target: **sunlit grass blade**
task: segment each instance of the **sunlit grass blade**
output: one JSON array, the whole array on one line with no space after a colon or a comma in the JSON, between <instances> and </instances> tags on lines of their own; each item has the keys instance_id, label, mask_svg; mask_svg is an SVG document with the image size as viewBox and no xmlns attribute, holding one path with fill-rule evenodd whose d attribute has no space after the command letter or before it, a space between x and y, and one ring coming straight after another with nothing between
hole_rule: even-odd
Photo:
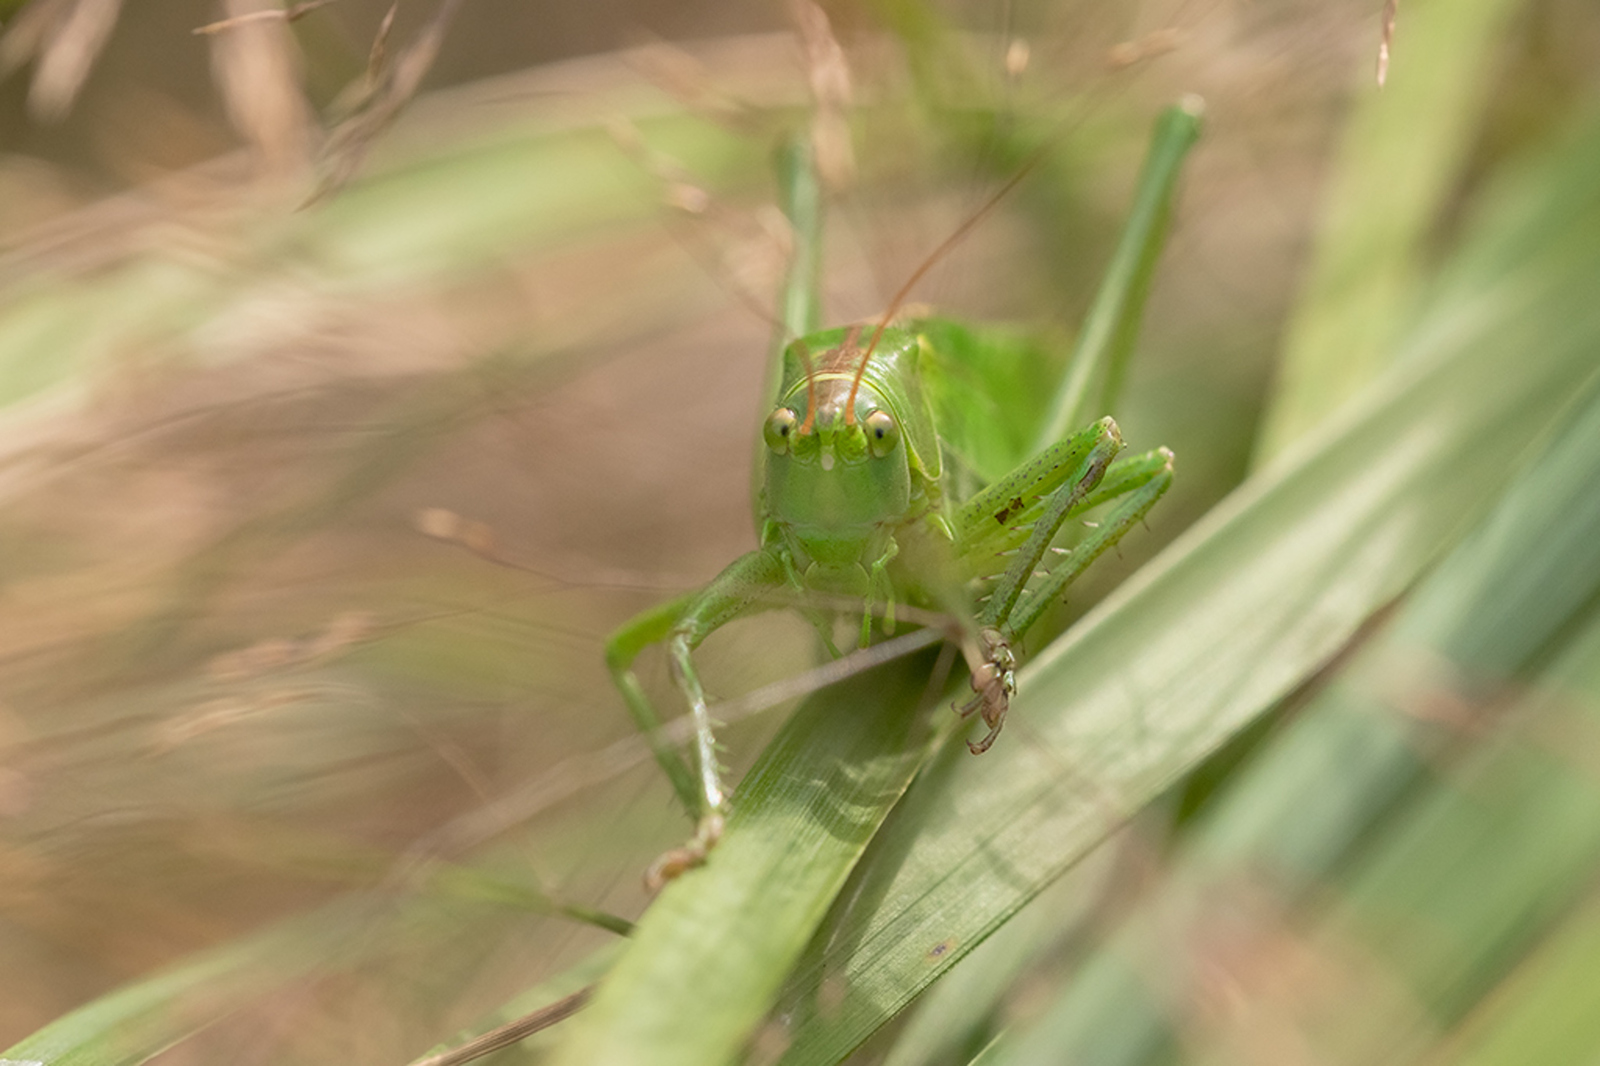
<instances>
[{"instance_id":1,"label":"sunlit grass blade","mask_svg":"<svg viewBox=\"0 0 1600 1066\"><path fill-rule=\"evenodd\" d=\"M427 151L382 168L315 208L295 213L274 202L207 203L166 223L212 255L184 255L149 249L140 234L151 225L137 199L105 205L107 220L79 220L97 240L93 248L77 248L87 238L67 227L57 240L37 242L50 254L22 250L0 259L0 411L61 389L72 395L87 375L107 372L134 355L211 365L259 358L265 341L254 333L269 321L275 333L314 341L327 322L382 314L397 287L449 284L496 269L505 258L534 247L554 254L616 228L647 223L661 215L659 182L622 151L602 126L551 129L544 123L507 124L473 134L436 135L449 115L419 122L436 136ZM594 293L542 333L539 354L647 318L654 328L689 310L682 276L649 256L628 265L639 280ZM734 184L762 173L760 152L750 142L690 117L679 115L641 121L648 142L709 178ZM360 363L354 369L375 374L381 367Z\"/></svg>"},{"instance_id":2,"label":"sunlit grass blade","mask_svg":"<svg viewBox=\"0 0 1600 1066\"><path fill-rule=\"evenodd\" d=\"M526 1020L536 1012L548 1012L553 1007L590 994L595 982L607 972L626 945L620 941L598 950L570 969L524 992L495 1012L492 1017L432 1049L419 1060L419 1066L429 1060L453 1055L462 1056L462 1061L473 1061L464 1057L465 1050L484 1035ZM545 1027L515 1041L526 1055L548 1052L560 1037L560 1031ZM583 1009L580 1002L575 1009Z\"/></svg>"},{"instance_id":3,"label":"sunlit grass blade","mask_svg":"<svg viewBox=\"0 0 1600 1066\"><path fill-rule=\"evenodd\" d=\"M1063 990L1057 1002L1031 1027L989 1052L984 1064L1023 1066L1114 1046L1130 1052L1101 1062L1144 1062L1143 1049L1168 1046L1183 1027L1168 1005L1191 998L1222 928L1231 944L1261 943L1280 937L1282 916L1333 905L1333 918L1314 934L1331 970L1347 964L1352 953L1383 968L1383 978L1341 993L1337 1013L1352 1020L1338 1035L1310 1035L1393 1059L1393 1049L1455 1024L1553 918L1573 904L1600 869L1600 789L1585 759L1565 760L1550 748L1551 736L1593 733L1600 718L1600 633L1592 607L1600 593L1600 501L1591 488L1600 477L1600 385L1594 380L1585 404L1502 497L1495 510L1426 580L1380 640L1369 647L1244 770L1196 827L1161 889ZM1301 1024L1264 983L1240 977L1241 994L1284 1025ZM1523 698L1507 699L1511 684L1532 687ZM1153 971L1142 959L1170 960ZM1454 717L1429 710L1456 707Z\"/></svg>"},{"instance_id":4,"label":"sunlit grass blade","mask_svg":"<svg viewBox=\"0 0 1600 1066\"><path fill-rule=\"evenodd\" d=\"M918 1002L906 1024L895 1033L883 1066L925 1066L929 1064L964 1063L988 1043L1019 983L1046 957L1062 950L1065 943L1092 923L1103 898L1095 889L1103 887L1118 868L1114 850L1099 849L1023 908L930 988Z\"/></svg>"},{"instance_id":5,"label":"sunlit grass blade","mask_svg":"<svg viewBox=\"0 0 1600 1066\"><path fill-rule=\"evenodd\" d=\"M918 781L877 844L893 862L865 862L844 908L825 926L784 1010L800 1021L785 1063L832 1063L906 1004L932 979L1130 815L1327 663L1374 610L1405 590L1469 520L1489 505L1576 390L1594 373L1593 353L1600 342L1600 311L1584 296L1600 268L1600 196L1588 176L1600 156L1600 139L1592 134L1506 187L1392 369L1360 402L1243 488L1042 656L1022 678L1015 720L1027 724L1030 743L997 746L992 759L970 760L949 753Z\"/></svg>"},{"instance_id":6,"label":"sunlit grass blade","mask_svg":"<svg viewBox=\"0 0 1600 1066\"><path fill-rule=\"evenodd\" d=\"M1460 181L1494 84L1486 75L1522 0L1468 0L1444 5L1417 5L1404 11L1403 43L1385 88L1368 85L1358 96L1325 200L1316 251L1303 294L1290 319L1272 400L1256 450L1256 463L1265 463L1355 395L1396 354L1396 341L1425 285L1429 244Z\"/></svg>"},{"instance_id":7,"label":"sunlit grass blade","mask_svg":"<svg viewBox=\"0 0 1600 1066\"><path fill-rule=\"evenodd\" d=\"M629 949L602 985L593 1006L578 1018L554 1062L571 1064L683 1063L699 1066L730 1061L769 1007L789 969L882 820L904 790L926 751L926 720L916 713L926 690L932 658L923 654L874 670L812 697L785 727L741 785L726 834L706 865L669 884L639 923Z\"/></svg>"}]
</instances>

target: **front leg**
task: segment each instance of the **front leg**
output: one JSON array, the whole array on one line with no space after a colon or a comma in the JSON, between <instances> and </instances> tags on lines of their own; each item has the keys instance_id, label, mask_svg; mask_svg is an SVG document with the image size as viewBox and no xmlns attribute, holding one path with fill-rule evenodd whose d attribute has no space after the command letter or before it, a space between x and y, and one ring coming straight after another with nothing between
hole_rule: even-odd
<instances>
[{"instance_id":1,"label":"front leg","mask_svg":"<svg viewBox=\"0 0 1600 1066\"><path fill-rule=\"evenodd\" d=\"M899 545L892 536L886 542L883 552L871 566L867 574L867 588L859 644L863 648L869 646L871 639L871 627L875 606L882 604L883 616L882 628L885 636L892 636L896 626L896 593L888 572L889 564L899 555Z\"/></svg>"},{"instance_id":2,"label":"front leg","mask_svg":"<svg viewBox=\"0 0 1600 1066\"><path fill-rule=\"evenodd\" d=\"M1165 448L1134 457L1111 460L1121 440L1109 418L1068 440L1044 455L982 495L962 511L967 539L962 551L970 566L980 566L985 553L1007 555L1012 559L1003 572L988 578L995 583L978 612L978 639L964 649L972 676L973 698L956 710L965 717L979 712L990 729L984 738L968 747L975 755L987 750L999 734L1014 691L1016 659L1011 646L1094 560L1113 546L1142 519L1171 484L1173 455ZM1072 549L1051 548L1051 542L1065 521L1113 501L1120 502ZM1052 565L1045 562L1051 553L1059 556Z\"/></svg>"},{"instance_id":3,"label":"front leg","mask_svg":"<svg viewBox=\"0 0 1600 1066\"><path fill-rule=\"evenodd\" d=\"M712 632L740 616L780 606L793 597L780 547L769 545L738 558L703 589L646 612L627 623L606 642L607 665L629 711L684 806L697 821L696 835L685 845L660 856L647 873L646 882L653 888L702 861L721 834L728 799L716 756L716 744L707 702L692 659L692 651ZM633 662L644 648L659 642L667 643L675 680L689 706L695 734L696 773L691 771L680 754L663 734L661 720L634 673Z\"/></svg>"}]
</instances>

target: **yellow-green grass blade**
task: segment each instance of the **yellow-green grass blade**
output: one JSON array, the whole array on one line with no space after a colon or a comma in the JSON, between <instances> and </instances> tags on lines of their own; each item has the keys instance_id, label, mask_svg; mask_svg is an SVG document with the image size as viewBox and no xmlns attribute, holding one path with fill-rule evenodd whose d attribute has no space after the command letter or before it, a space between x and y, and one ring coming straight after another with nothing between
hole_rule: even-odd
<instances>
[{"instance_id":1,"label":"yellow-green grass blade","mask_svg":"<svg viewBox=\"0 0 1600 1066\"><path fill-rule=\"evenodd\" d=\"M1303 292L1289 323L1274 393L1256 448L1256 463L1265 463L1355 395L1397 351L1396 342L1425 286L1430 242L1459 184L1496 79L1486 76L1514 17L1525 5L1519 0L1426 1L1403 6L1388 84L1381 90L1369 82L1359 94L1322 207L1317 250Z\"/></svg>"},{"instance_id":2,"label":"yellow-green grass blade","mask_svg":"<svg viewBox=\"0 0 1600 1066\"><path fill-rule=\"evenodd\" d=\"M1380 641L1368 648L1239 777L1198 827L1161 890L1092 961L1034 1026L987 1052L985 1066L1055 1062L1062 1055L1092 1056L1096 1062L1142 1062L1152 1048L1199 1047L1172 1007L1202 994L1206 952L1222 927L1234 943L1258 943L1274 936L1284 914L1319 910L1313 901L1343 898L1311 936L1335 969L1355 951L1384 974L1316 1010L1347 1019L1338 1032L1306 1034L1332 1053L1400 1060L1392 1049L1408 1044L1419 1054L1470 1011L1591 886L1600 867L1600 786L1586 757L1570 758L1551 744L1554 737L1592 737L1600 723L1600 542L1593 534L1600 522L1600 382L1591 382L1585 404L1504 495L1494 511L1428 578ZM1286 1009L1258 986L1240 995L1264 1001L1261 1018ZM1428 718L1428 707L1460 707L1461 720ZM1504 701L1510 685L1533 686L1525 698Z\"/></svg>"},{"instance_id":3,"label":"yellow-green grass blade","mask_svg":"<svg viewBox=\"0 0 1600 1066\"><path fill-rule=\"evenodd\" d=\"M468 943L484 929L513 925L530 914L562 914L621 933L628 924L608 915L577 912L528 885L509 881L488 868L434 862L420 868L414 879L395 878L417 891L394 901L382 893L357 893L214 948L99 997L61 1017L0 1054L0 1061L43 1066L136 1066L245 1008L254 1007L300 982L314 983L363 966L380 966L398 942L425 943L453 937ZM524 1013L599 976L616 953L615 941L594 952L583 964L520 997L506 1009ZM462 968L462 959L444 960L442 951L435 956L441 975ZM343 859L352 869L372 855Z\"/></svg>"},{"instance_id":4,"label":"yellow-green grass blade","mask_svg":"<svg viewBox=\"0 0 1600 1066\"><path fill-rule=\"evenodd\" d=\"M423 1058L456 1050L482 1035L516 1022L576 995L589 988L609 970L626 944L619 941L602 947L563 972L520 994L477 1024L430 1049ZM523 1056L534 1056L550 1051L562 1034L561 1028L545 1028L516 1042Z\"/></svg>"},{"instance_id":5,"label":"yellow-green grass blade","mask_svg":"<svg viewBox=\"0 0 1600 1066\"><path fill-rule=\"evenodd\" d=\"M640 921L632 943L553 1060L558 1063L716 1063L730 1061L768 1009L789 970L884 817L908 784L927 747L926 715L918 715L933 660L918 655L860 676L811 698L775 739L738 789L726 834L707 864L669 885Z\"/></svg>"},{"instance_id":6,"label":"yellow-green grass blade","mask_svg":"<svg viewBox=\"0 0 1600 1066\"><path fill-rule=\"evenodd\" d=\"M1463 1066L1516 1066L1534 1061L1544 1066L1584 1066L1600 1057L1600 1013L1594 1009L1600 998L1600 907L1592 899L1548 932L1538 950L1506 978L1497 992L1465 1026L1438 1061Z\"/></svg>"},{"instance_id":7,"label":"yellow-green grass blade","mask_svg":"<svg viewBox=\"0 0 1600 1066\"><path fill-rule=\"evenodd\" d=\"M61 1017L0 1054L0 1061L38 1066L135 1066L287 983L349 957L349 948L361 934L372 932L372 907L360 901L347 901L235 941L103 996Z\"/></svg>"},{"instance_id":8,"label":"yellow-green grass blade","mask_svg":"<svg viewBox=\"0 0 1600 1066\"><path fill-rule=\"evenodd\" d=\"M565 129L530 120L467 135L445 133L414 157L379 170L316 207L295 212L291 198L262 204L230 204L221 224L203 210L169 220L174 230L216 243L203 255L149 249L107 222L98 248L0 259L0 411L61 392L55 403L79 403L84 375L105 372L134 357L210 366L259 355L263 322L273 328L265 335L307 333L369 301L380 309L401 288L459 285L503 269L507 259L537 249L546 256L622 233L661 216L659 181L625 153L598 123ZM654 330L693 309L679 272L646 255L629 265L637 274L591 294L530 347L530 356L547 354L585 337L614 336L630 322L648 321ZM726 188L766 176L760 145L690 116L641 117L641 134L651 146ZM145 225L135 200L104 211L114 222L117 208L132 216L128 229Z\"/></svg>"},{"instance_id":9,"label":"yellow-green grass blade","mask_svg":"<svg viewBox=\"0 0 1600 1066\"><path fill-rule=\"evenodd\" d=\"M834 1062L1096 842L1331 659L1372 611L1404 590L1462 526L1491 502L1582 384L1594 374L1600 315L1583 295L1600 267L1600 197L1585 177L1600 160L1600 137L1591 135L1511 185L1462 257L1395 366L1353 410L1247 485L1043 655L1023 676L1013 718L1028 731L1027 741L996 747L993 762L949 755L919 780L877 844L897 860L878 866L869 858L847 896L858 905L833 916L804 965L791 1009L801 1011L807 989L843 987L844 997L799 1024L786 1063Z\"/></svg>"}]
</instances>

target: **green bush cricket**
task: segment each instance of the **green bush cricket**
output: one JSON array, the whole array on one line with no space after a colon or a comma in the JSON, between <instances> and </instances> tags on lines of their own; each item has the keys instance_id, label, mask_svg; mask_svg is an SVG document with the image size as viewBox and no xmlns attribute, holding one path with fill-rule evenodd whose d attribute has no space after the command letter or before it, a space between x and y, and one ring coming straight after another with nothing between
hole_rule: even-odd
<instances>
[{"instance_id":1,"label":"green bush cricket","mask_svg":"<svg viewBox=\"0 0 1600 1066\"><path fill-rule=\"evenodd\" d=\"M859 604L861 645L894 629L896 613L909 607L947 617L970 669L973 694L957 713L981 717L988 732L967 745L975 755L987 750L1001 730L1015 685L1016 643L1089 565L1139 523L1172 482L1173 454L1164 448L1126 457L1117 424L1108 416L1076 430L1086 417L1104 410L1131 348L1166 229L1181 161L1199 134L1200 103L1192 97L1161 115L1137 186L1134 207L1073 354L1038 427L984 424L970 412L975 390L992 410L1004 411L1005 396L990 392L990 377L1027 352L1005 332L934 318L896 318L920 276L1028 173L1025 166L923 263L877 321L818 331L817 257L823 198L803 140L787 150L784 205L798 238L783 301L781 350L775 401L763 424L756 520L761 543L702 588L635 617L607 641L607 663L627 706L697 826L693 840L659 858L646 878L655 885L702 861L721 833L729 796L717 761L711 713L692 656L708 634L743 615L792 606L812 621L835 657L831 628L841 602ZM632 667L639 653L654 643L666 643L675 681L690 708L695 734L694 770L661 735L659 718ZM1086 519L1082 536L1062 535L1069 519Z\"/></svg>"}]
</instances>

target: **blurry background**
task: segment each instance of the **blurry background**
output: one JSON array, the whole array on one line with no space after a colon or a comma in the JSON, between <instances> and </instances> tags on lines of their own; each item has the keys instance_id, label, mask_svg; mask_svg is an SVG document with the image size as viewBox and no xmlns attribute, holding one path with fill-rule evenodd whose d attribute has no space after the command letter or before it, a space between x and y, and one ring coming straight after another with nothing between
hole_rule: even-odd
<instances>
[{"instance_id":1,"label":"blurry background","mask_svg":"<svg viewBox=\"0 0 1600 1066\"><path fill-rule=\"evenodd\" d=\"M220 945L268 960L246 974L207 980L158 1012L177 1032L250 1004L161 1061L402 1061L615 938L588 911L636 917L639 871L686 827L638 745L600 664L603 635L635 611L701 583L753 542L748 480L774 293L788 240L772 206L771 148L811 107L806 56L780 3L406 4L383 32L384 3L340 0L286 22L249 17L258 5L40 0L0 6L0 375L0 1048L118 985ZM998 215L936 270L916 296L952 313L1025 320L1068 338L1106 260L1154 114L1183 92L1199 92L1209 107L1120 421L1131 443L1175 449L1181 476L1172 496L1070 605L1079 612L1213 504L1320 411L1261 422L1276 386L1302 372L1279 364L1349 117L1371 93L1381 11L1370 2L885 3L827 6L850 71L855 180L839 192L827 241L829 318L864 319L1041 142L1054 150ZM1594 107L1600 19L1587 0L1464 3L1453 92L1422 111L1414 157L1392 168L1395 200L1422 197L1421 224L1374 227L1411 243L1419 273L1448 250L1486 177ZM719 634L706 647L712 686L730 696L804 668L813 654L805 625L774 617ZM774 716L726 731L735 774L775 724ZM1219 786L1202 778L1172 804L1185 817ZM1402 6L1392 76L1404 78L1411 10ZM1328 1061L1296 1035L1283 1061ZM425 863L472 857L472 874ZM1319 973L1321 959L1264 960ZM1334 375L1324 409L1351 390Z\"/></svg>"}]
</instances>

